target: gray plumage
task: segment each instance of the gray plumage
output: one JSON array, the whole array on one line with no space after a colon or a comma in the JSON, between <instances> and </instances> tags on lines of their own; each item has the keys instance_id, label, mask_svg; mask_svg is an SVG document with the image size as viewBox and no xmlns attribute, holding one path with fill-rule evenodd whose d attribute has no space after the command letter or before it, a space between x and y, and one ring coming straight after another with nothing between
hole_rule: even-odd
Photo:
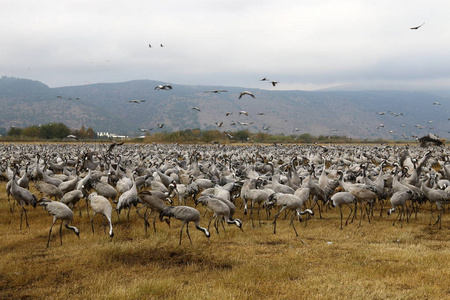
<instances>
[{"instance_id":1,"label":"gray plumage","mask_svg":"<svg viewBox=\"0 0 450 300\"><path fill-rule=\"evenodd\" d=\"M213 219L215 219L214 225L218 234L219 234L218 226L220 221L225 231L223 224L223 220L230 224L234 224L242 230L242 221L238 219L232 219L230 216L230 210L229 206L222 201L214 197L205 195L198 198L195 204L201 203L209 209L214 213L208 224L208 230Z\"/></svg>"},{"instance_id":2,"label":"gray plumage","mask_svg":"<svg viewBox=\"0 0 450 300\"><path fill-rule=\"evenodd\" d=\"M139 201L143 206L138 209L137 212L144 220L145 231L147 236L147 229L149 225L148 220L149 216L154 213L153 226L155 234L156 232L156 225L155 225L157 217L166 206L163 199L158 195L155 195L155 191L143 191L138 194ZM141 208L146 208L144 215L140 215L139 212ZM170 222L167 218L163 220L170 226ZM150 209L150 214L146 214L148 209ZM162 192L157 192L160 193Z\"/></svg>"},{"instance_id":3,"label":"gray plumage","mask_svg":"<svg viewBox=\"0 0 450 300\"><path fill-rule=\"evenodd\" d=\"M85 197L83 191L79 190L73 190L63 195L63 196L60 201L65 204L69 206L72 210L74 207L79 201L80 200ZM78 205L79 209L79 214L81 217L81 210L80 205Z\"/></svg>"},{"instance_id":4,"label":"gray plumage","mask_svg":"<svg viewBox=\"0 0 450 300\"><path fill-rule=\"evenodd\" d=\"M161 221L164 216L171 218L172 216L176 219L181 220L182 222L180 233L179 245L181 245L182 234L184 226L186 225L186 232L192 245L192 240L191 240L188 227L190 222L194 222L196 229L202 231L209 240L210 234L208 230L199 226L200 218L200 213L194 208L186 206L168 206L163 209L160 214Z\"/></svg>"},{"instance_id":5,"label":"gray plumage","mask_svg":"<svg viewBox=\"0 0 450 300\"><path fill-rule=\"evenodd\" d=\"M302 199L294 195L278 193L273 193L275 194L270 195L266 202L267 207L278 206L282 207L279 212L275 215L273 223L274 225L274 235L276 232L276 225L277 219L280 213L287 209L296 213L292 215L290 225L292 225L297 237L298 235L293 222L295 214L298 216L298 221L302 221L301 215L306 214L314 215L313 211L309 209L303 210L304 203Z\"/></svg>"},{"instance_id":6,"label":"gray plumage","mask_svg":"<svg viewBox=\"0 0 450 300\"><path fill-rule=\"evenodd\" d=\"M401 228L403 225L403 221L402 216L406 215L407 219L408 217L408 209L406 205L406 201L412 198L413 191L409 190L405 190L407 191L402 191L394 193L391 198L390 201L392 208L388 210L388 216L398 208L399 210L398 215L395 219L393 223L394 226L397 219L401 222Z\"/></svg>"},{"instance_id":7,"label":"gray plumage","mask_svg":"<svg viewBox=\"0 0 450 300\"><path fill-rule=\"evenodd\" d=\"M60 241L62 246L62 225L65 221L65 228L72 230L79 238L79 232L78 228L69 225L73 219L73 213L71 209L65 204L61 202L53 201L45 197L44 197L39 200L39 205L43 206L45 210L49 212L53 217L52 224L49 231L49 235L47 245L48 248L49 246L52 229L57 220L61 220L60 231Z\"/></svg>"},{"instance_id":8,"label":"gray plumage","mask_svg":"<svg viewBox=\"0 0 450 300\"><path fill-rule=\"evenodd\" d=\"M22 188L23 187L18 186L15 180L16 174L18 172L14 172L13 179L12 177L10 192L13 197L18 203L21 207L22 208L21 212L21 216L20 229L22 229L23 214L25 213L26 225L28 228L29 226L27 219L27 211L25 208L26 205L31 205L36 208L37 200L36 196L26 189Z\"/></svg>"},{"instance_id":9,"label":"gray plumage","mask_svg":"<svg viewBox=\"0 0 450 300\"><path fill-rule=\"evenodd\" d=\"M341 223L341 231L343 228L343 219L342 206L345 205L349 207L351 211L350 212L349 216L347 218L345 225L347 226L349 219L352 214L353 211L356 210L356 198L349 192L338 192L331 197L331 201L332 207L334 207L338 206L340 211ZM352 207L352 203L354 207L353 209Z\"/></svg>"},{"instance_id":10,"label":"gray plumage","mask_svg":"<svg viewBox=\"0 0 450 300\"><path fill-rule=\"evenodd\" d=\"M111 216L112 212L112 207L109 201L104 197L95 193L91 193L88 197L91 207L92 208L94 212L90 222L91 222L92 233L93 232L94 234L94 229L93 220L96 214L100 214L102 215L108 220L109 224L109 236L112 238L114 235Z\"/></svg>"},{"instance_id":11,"label":"gray plumage","mask_svg":"<svg viewBox=\"0 0 450 300\"><path fill-rule=\"evenodd\" d=\"M75 189L79 180L80 179L78 175L72 179L62 182L58 187L62 192L64 194L71 191Z\"/></svg>"},{"instance_id":12,"label":"gray plumage","mask_svg":"<svg viewBox=\"0 0 450 300\"><path fill-rule=\"evenodd\" d=\"M62 192L59 188L52 184L47 183L42 181L35 183L35 188L42 194L43 194L49 198L54 198L54 200L59 200L63 197L63 193Z\"/></svg>"},{"instance_id":13,"label":"gray plumage","mask_svg":"<svg viewBox=\"0 0 450 300\"><path fill-rule=\"evenodd\" d=\"M93 180L92 185L93 189L98 193L96 194L103 196L108 199L115 201L117 198L117 194L118 196L117 190L111 185L107 183L96 180Z\"/></svg>"},{"instance_id":14,"label":"gray plumage","mask_svg":"<svg viewBox=\"0 0 450 300\"><path fill-rule=\"evenodd\" d=\"M137 193L136 185L133 176L131 176L132 182L132 187L127 191L120 196L116 207L116 211L120 214L121 210L125 208L129 209L127 216L128 221L129 223L129 215L131 208L132 205L136 206L138 203L139 199Z\"/></svg>"}]
</instances>

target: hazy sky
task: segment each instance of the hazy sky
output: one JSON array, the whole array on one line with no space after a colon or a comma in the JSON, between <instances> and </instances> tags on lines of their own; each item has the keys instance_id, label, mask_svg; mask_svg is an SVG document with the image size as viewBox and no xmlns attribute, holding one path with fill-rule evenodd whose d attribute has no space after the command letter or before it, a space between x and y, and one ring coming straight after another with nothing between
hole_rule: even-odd
<instances>
[{"instance_id":1,"label":"hazy sky","mask_svg":"<svg viewBox=\"0 0 450 300\"><path fill-rule=\"evenodd\" d=\"M406 87L450 86L450 1L356 0L325 1L315 0L268 1L264 0L193 0L187 1L153 0L103 0L40 0L34 1L0 0L0 75L38 80L52 87L104 82L116 82L140 79L151 79L175 84L236 86L273 89L312 89L347 84L362 84L375 87L383 86ZM274 88L269 83L258 81L264 77L281 82ZM418 31L409 29L426 22Z\"/></svg>"}]
</instances>

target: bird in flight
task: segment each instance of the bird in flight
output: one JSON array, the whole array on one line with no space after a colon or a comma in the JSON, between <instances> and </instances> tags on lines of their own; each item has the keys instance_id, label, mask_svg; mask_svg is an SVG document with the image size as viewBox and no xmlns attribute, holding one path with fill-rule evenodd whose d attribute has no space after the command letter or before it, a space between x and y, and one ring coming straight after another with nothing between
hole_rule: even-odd
<instances>
[{"instance_id":1,"label":"bird in flight","mask_svg":"<svg viewBox=\"0 0 450 300\"><path fill-rule=\"evenodd\" d=\"M130 100L127 102L132 103L139 103L147 101L145 100Z\"/></svg>"},{"instance_id":2,"label":"bird in flight","mask_svg":"<svg viewBox=\"0 0 450 300\"><path fill-rule=\"evenodd\" d=\"M280 83L276 81L271 81L272 84L275 88L276 84Z\"/></svg>"},{"instance_id":3,"label":"bird in flight","mask_svg":"<svg viewBox=\"0 0 450 300\"><path fill-rule=\"evenodd\" d=\"M425 24L425 22L421 24L421 25L409 28L412 30L417 30L418 29Z\"/></svg>"},{"instance_id":4,"label":"bird in flight","mask_svg":"<svg viewBox=\"0 0 450 300\"><path fill-rule=\"evenodd\" d=\"M263 130L269 130L271 128L269 127L263 126Z\"/></svg>"},{"instance_id":5,"label":"bird in flight","mask_svg":"<svg viewBox=\"0 0 450 300\"><path fill-rule=\"evenodd\" d=\"M114 147L119 146L124 144L123 140L122 142L117 142L111 139L110 140L112 141L112 145L111 143L107 151L107 152L111 152L114 148Z\"/></svg>"},{"instance_id":6,"label":"bird in flight","mask_svg":"<svg viewBox=\"0 0 450 300\"><path fill-rule=\"evenodd\" d=\"M143 128L139 128L140 131L143 132L151 131L153 128L147 128L149 129Z\"/></svg>"},{"instance_id":7,"label":"bird in flight","mask_svg":"<svg viewBox=\"0 0 450 300\"><path fill-rule=\"evenodd\" d=\"M167 85L159 85L155 87L155 90L171 90L172 88L173 87L169 84L165 84Z\"/></svg>"},{"instance_id":8,"label":"bird in flight","mask_svg":"<svg viewBox=\"0 0 450 300\"><path fill-rule=\"evenodd\" d=\"M442 105L438 102L433 102L433 105Z\"/></svg>"},{"instance_id":9,"label":"bird in flight","mask_svg":"<svg viewBox=\"0 0 450 300\"><path fill-rule=\"evenodd\" d=\"M250 123L244 122L238 122L239 124L244 126L249 125L254 123L252 122L248 122Z\"/></svg>"},{"instance_id":10,"label":"bird in flight","mask_svg":"<svg viewBox=\"0 0 450 300\"><path fill-rule=\"evenodd\" d=\"M232 135L229 133L227 133L227 136L231 139L235 138L232 136L234 135Z\"/></svg>"},{"instance_id":11,"label":"bird in flight","mask_svg":"<svg viewBox=\"0 0 450 300\"><path fill-rule=\"evenodd\" d=\"M192 107L192 109L199 111L200 111L202 110L198 107Z\"/></svg>"},{"instance_id":12,"label":"bird in flight","mask_svg":"<svg viewBox=\"0 0 450 300\"><path fill-rule=\"evenodd\" d=\"M229 92L226 90L213 90L209 91L205 91L205 93L214 93L219 94L223 92Z\"/></svg>"},{"instance_id":13,"label":"bird in flight","mask_svg":"<svg viewBox=\"0 0 450 300\"><path fill-rule=\"evenodd\" d=\"M151 48L151 44L149 44L149 48Z\"/></svg>"},{"instance_id":14,"label":"bird in flight","mask_svg":"<svg viewBox=\"0 0 450 300\"><path fill-rule=\"evenodd\" d=\"M261 115L261 116L265 114L261 112L256 115Z\"/></svg>"},{"instance_id":15,"label":"bird in flight","mask_svg":"<svg viewBox=\"0 0 450 300\"><path fill-rule=\"evenodd\" d=\"M158 124L156 125L160 128L163 128L164 124L164 123L160 124Z\"/></svg>"},{"instance_id":16,"label":"bird in flight","mask_svg":"<svg viewBox=\"0 0 450 300\"><path fill-rule=\"evenodd\" d=\"M268 81L270 80L265 77L260 80L261 81Z\"/></svg>"},{"instance_id":17,"label":"bird in flight","mask_svg":"<svg viewBox=\"0 0 450 300\"><path fill-rule=\"evenodd\" d=\"M160 44L160 47L164 47L163 44Z\"/></svg>"},{"instance_id":18,"label":"bird in flight","mask_svg":"<svg viewBox=\"0 0 450 300\"><path fill-rule=\"evenodd\" d=\"M241 99L242 96L247 95L251 96L252 98L256 98L255 97L251 92L247 91L244 91L240 93L239 99Z\"/></svg>"},{"instance_id":19,"label":"bird in flight","mask_svg":"<svg viewBox=\"0 0 450 300\"><path fill-rule=\"evenodd\" d=\"M243 114L247 116L248 116L248 112L244 111L240 111L239 114L239 115Z\"/></svg>"},{"instance_id":20,"label":"bird in flight","mask_svg":"<svg viewBox=\"0 0 450 300\"><path fill-rule=\"evenodd\" d=\"M218 122L214 123L219 127L221 127L223 124L223 122L217 123Z\"/></svg>"},{"instance_id":21,"label":"bird in flight","mask_svg":"<svg viewBox=\"0 0 450 300\"><path fill-rule=\"evenodd\" d=\"M231 112L226 112L225 115L228 116L234 114Z\"/></svg>"}]
</instances>

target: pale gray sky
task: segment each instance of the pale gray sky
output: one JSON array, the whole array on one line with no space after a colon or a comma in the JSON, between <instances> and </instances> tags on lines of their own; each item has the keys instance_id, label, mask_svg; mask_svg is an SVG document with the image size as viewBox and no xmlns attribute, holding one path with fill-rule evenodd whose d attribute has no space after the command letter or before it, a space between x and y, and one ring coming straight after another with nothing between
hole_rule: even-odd
<instances>
[{"instance_id":1,"label":"pale gray sky","mask_svg":"<svg viewBox=\"0 0 450 300\"><path fill-rule=\"evenodd\" d=\"M358 0L327 1L309 0L268 1L264 0L192 0L188 1L116 0L38 0L32 1L0 0L0 75L4 75L38 80L52 87L104 82L117 82L138 79L151 79L175 84L236 86L272 89L311 89L350 84L408 87L450 86L450 1ZM264 77L281 82L274 88L269 83L258 81ZM408 29L426 22L419 30Z\"/></svg>"}]
</instances>

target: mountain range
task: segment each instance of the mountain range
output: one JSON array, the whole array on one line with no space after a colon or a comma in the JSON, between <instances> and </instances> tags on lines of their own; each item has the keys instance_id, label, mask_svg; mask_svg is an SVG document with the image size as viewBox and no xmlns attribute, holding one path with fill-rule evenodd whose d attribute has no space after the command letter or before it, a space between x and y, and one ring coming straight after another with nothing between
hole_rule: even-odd
<instances>
[{"instance_id":1,"label":"mountain range","mask_svg":"<svg viewBox=\"0 0 450 300\"><path fill-rule=\"evenodd\" d=\"M72 128L91 127L97 132L107 132L132 136L137 136L142 134L139 128L151 129L150 133L167 131L168 132L189 129L232 131L247 129L252 132L266 132L271 134L298 135L305 133L316 135L337 135L355 138L411 139L415 136L422 136L430 132L445 138L449 137L450 99L450 91L397 91L393 90L325 91L276 90L252 89L241 87L186 85L171 84L172 89L159 90L154 87L168 83L151 80L137 80L115 83L102 83L52 88L39 81L2 76L0 83L0 126L7 129L13 126L20 127L52 123L63 123ZM250 91L255 97L245 95L239 100L239 96L242 91ZM219 93L207 92L214 90L227 90ZM248 115L238 114L244 110ZM157 124L165 124L161 129Z\"/></svg>"}]
</instances>

